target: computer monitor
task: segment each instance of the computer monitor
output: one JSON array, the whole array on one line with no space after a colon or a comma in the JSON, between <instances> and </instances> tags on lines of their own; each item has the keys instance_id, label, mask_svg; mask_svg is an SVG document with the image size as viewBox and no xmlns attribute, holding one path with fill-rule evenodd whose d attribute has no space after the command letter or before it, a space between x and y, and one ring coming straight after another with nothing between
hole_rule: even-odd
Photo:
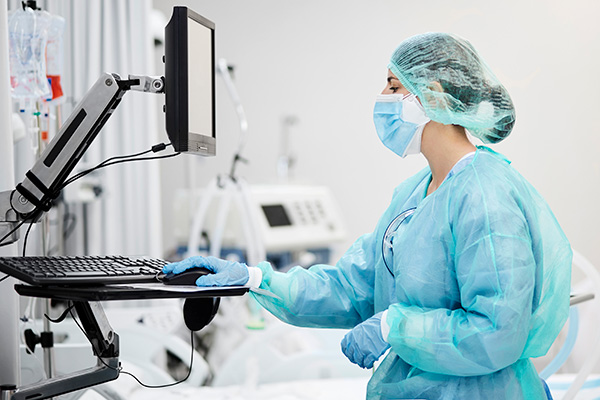
<instances>
[{"instance_id":1,"label":"computer monitor","mask_svg":"<svg viewBox=\"0 0 600 400\"><path fill-rule=\"evenodd\" d=\"M215 99L215 81L214 24L185 7L174 7L173 15L165 30L165 70L164 89L166 96L166 130L175 151L209 156L216 154ZM16 222L37 219L42 211L48 211L59 193L69 182L67 178L121 101L124 94L130 89L151 93L152 77L139 77L130 75L128 79L122 79L116 74L105 73L101 75L80 101L31 169L27 172L24 180L16 186L17 196L10 192L0 192L0 223L3 215L10 215ZM0 245L15 242L19 236L11 233L10 241L0 241ZM162 83L159 79L154 89L162 91Z\"/></svg>"},{"instance_id":2,"label":"computer monitor","mask_svg":"<svg viewBox=\"0 0 600 400\"><path fill-rule=\"evenodd\" d=\"M216 155L215 93L215 24L184 6L175 6L169 23L165 26L165 96L166 130L173 146L176 151L208 156Z\"/></svg>"}]
</instances>

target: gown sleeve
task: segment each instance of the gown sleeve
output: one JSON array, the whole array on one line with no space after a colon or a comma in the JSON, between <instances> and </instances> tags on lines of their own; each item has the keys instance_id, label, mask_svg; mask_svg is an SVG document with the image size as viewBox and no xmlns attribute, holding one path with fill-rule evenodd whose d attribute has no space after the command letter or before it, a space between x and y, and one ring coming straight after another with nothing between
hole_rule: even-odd
<instances>
[{"instance_id":1,"label":"gown sleeve","mask_svg":"<svg viewBox=\"0 0 600 400\"><path fill-rule=\"evenodd\" d=\"M264 274L260 288L280 297L276 298L254 292L252 296L265 308L281 320L294 325L306 327L339 328L351 328L374 314L374 308L374 234L361 235L334 266L319 264L309 268L295 267L285 273L274 271L269 263L264 262L257 265Z\"/></svg>"}]
</instances>

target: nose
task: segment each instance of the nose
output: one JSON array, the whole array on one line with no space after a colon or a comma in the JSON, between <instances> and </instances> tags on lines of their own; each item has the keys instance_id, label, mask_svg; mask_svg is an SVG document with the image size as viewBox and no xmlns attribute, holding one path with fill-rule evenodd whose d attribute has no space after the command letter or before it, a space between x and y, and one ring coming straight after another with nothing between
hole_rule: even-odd
<instances>
[{"instance_id":1,"label":"nose","mask_svg":"<svg viewBox=\"0 0 600 400\"><path fill-rule=\"evenodd\" d=\"M382 91L381 94L384 95L389 94L393 94L392 90L391 90L389 85L386 85Z\"/></svg>"}]
</instances>

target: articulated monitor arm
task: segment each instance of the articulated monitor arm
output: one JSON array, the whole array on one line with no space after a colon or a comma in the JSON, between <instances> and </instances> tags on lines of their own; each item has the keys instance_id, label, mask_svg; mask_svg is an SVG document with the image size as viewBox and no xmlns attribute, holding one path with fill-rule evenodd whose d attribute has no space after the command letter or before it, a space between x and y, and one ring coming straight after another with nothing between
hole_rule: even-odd
<instances>
[{"instance_id":1,"label":"articulated monitor arm","mask_svg":"<svg viewBox=\"0 0 600 400\"><path fill-rule=\"evenodd\" d=\"M126 91L133 90L156 93L164 92L164 77L129 76L129 80L121 80L118 75L106 73L102 75L88 91L34 165L26 174L25 179L13 190L0 192L0 246L13 243L18 239L18 225L24 221L37 221L42 213L50 209L52 201L57 197L69 175L120 102Z\"/></svg>"},{"instance_id":2,"label":"articulated monitor arm","mask_svg":"<svg viewBox=\"0 0 600 400\"><path fill-rule=\"evenodd\" d=\"M75 301L74 306L80 320L86 336L91 342L93 351L97 358L97 365L77 372L48 379L14 390L8 398L12 400L27 400L34 399L39 400L51 398L56 396L116 379L119 375L120 369L119 358L119 338L110 325L99 303L82 301Z\"/></svg>"}]
</instances>

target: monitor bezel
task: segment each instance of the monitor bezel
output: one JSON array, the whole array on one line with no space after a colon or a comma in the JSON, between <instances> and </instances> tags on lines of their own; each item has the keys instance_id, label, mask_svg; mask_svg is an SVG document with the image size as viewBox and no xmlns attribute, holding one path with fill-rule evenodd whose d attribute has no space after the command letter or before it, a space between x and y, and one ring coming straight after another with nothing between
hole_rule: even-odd
<instances>
[{"instance_id":1,"label":"monitor bezel","mask_svg":"<svg viewBox=\"0 0 600 400\"><path fill-rule=\"evenodd\" d=\"M184 6L175 6L170 20L165 28L165 107L166 131L175 151L208 156L216 156L216 91L215 78L216 70L215 47L215 26L213 22ZM211 102L212 131L210 136L196 132L189 132L189 115L191 111L189 107L188 29L189 18L211 30L211 83L212 87Z\"/></svg>"}]
</instances>

